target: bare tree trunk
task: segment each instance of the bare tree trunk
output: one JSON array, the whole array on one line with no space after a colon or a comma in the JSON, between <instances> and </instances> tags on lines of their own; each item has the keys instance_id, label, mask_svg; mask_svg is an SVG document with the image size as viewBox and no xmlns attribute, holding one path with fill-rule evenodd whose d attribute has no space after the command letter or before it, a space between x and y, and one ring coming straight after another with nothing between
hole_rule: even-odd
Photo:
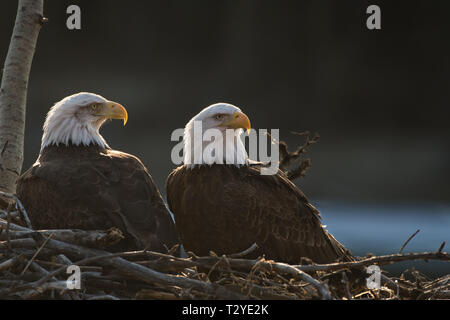
<instances>
[{"instance_id":1,"label":"bare tree trunk","mask_svg":"<svg viewBox=\"0 0 450 320\"><path fill-rule=\"evenodd\" d=\"M37 40L43 19L43 0L19 0L17 14L12 36L4 67L0 93L0 191L11 193L15 193L16 187L16 183L22 169L23 157L26 104L27 92L29 75L34 54Z\"/></svg>"}]
</instances>

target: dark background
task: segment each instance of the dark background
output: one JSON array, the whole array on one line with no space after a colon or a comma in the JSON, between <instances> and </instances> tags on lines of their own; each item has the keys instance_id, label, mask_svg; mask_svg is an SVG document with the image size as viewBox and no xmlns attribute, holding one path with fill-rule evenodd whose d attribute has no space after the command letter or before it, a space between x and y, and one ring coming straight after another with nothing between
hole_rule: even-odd
<instances>
[{"instance_id":1,"label":"dark background","mask_svg":"<svg viewBox=\"0 0 450 320\"><path fill-rule=\"evenodd\" d=\"M248 0L198 1L76 1L46 0L45 15L49 20L40 33L29 85L24 170L33 163L39 152L42 126L46 113L53 103L68 95L81 91L91 91L123 104L130 115L126 128L118 121L106 125L101 132L111 147L137 155L149 169L163 194L165 180L171 169L170 150L176 144L170 141L171 131L181 127L201 109L213 103L223 101L240 106L250 118L254 128L279 128L281 137L293 148L303 141L289 131L308 131L321 133L321 140L308 151L314 165L299 185L314 203L340 203L350 207L406 205L419 210L423 218L428 218L436 207L449 218L450 192L449 104L450 46L450 1L252 1ZM16 13L16 1L7 0L0 3L0 61L4 62ZM66 28L66 7L74 3L81 7L82 30L72 32ZM371 31L366 28L366 7L377 3L381 8L382 30ZM362 215L367 211L359 210L354 215Z\"/></svg>"}]
</instances>

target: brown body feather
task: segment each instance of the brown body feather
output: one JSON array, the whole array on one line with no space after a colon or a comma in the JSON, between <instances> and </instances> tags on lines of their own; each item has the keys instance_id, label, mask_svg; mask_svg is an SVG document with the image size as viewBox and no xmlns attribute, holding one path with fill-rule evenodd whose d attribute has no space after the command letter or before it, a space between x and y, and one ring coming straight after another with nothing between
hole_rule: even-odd
<instances>
[{"instance_id":1,"label":"brown body feather","mask_svg":"<svg viewBox=\"0 0 450 320\"><path fill-rule=\"evenodd\" d=\"M95 146L84 147L74 146L50 146L43 150L35 164L22 175L18 181L17 192L25 207L35 228L39 229L72 228L90 230L117 227L124 232L126 238L114 250L133 250L142 249L148 245L154 250L166 252L165 247L170 247L179 242L173 221L153 180L145 167L138 158L125 153Z\"/></svg>"},{"instance_id":2,"label":"brown body feather","mask_svg":"<svg viewBox=\"0 0 450 320\"><path fill-rule=\"evenodd\" d=\"M215 164L211 166L204 166L187 169L185 165L175 169L167 179L167 193L169 208L173 212L182 243L187 251L192 251L199 255L206 255L211 250L219 254L227 254L241 252L256 242L267 258L294 264L299 263L302 257L306 257L318 263L327 263L339 260L353 260L352 256L321 224L320 212L310 203L302 192L280 171L275 175L260 175L260 164L240 167Z\"/></svg>"}]
</instances>

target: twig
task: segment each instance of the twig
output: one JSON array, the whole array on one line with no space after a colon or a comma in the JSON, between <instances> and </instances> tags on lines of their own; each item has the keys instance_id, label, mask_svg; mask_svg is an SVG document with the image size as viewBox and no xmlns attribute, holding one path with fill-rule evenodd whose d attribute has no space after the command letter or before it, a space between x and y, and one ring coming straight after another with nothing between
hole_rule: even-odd
<instances>
[{"instance_id":1,"label":"twig","mask_svg":"<svg viewBox=\"0 0 450 320\"><path fill-rule=\"evenodd\" d=\"M0 272L2 272L11 268L18 264L23 258L23 255L19 255L5 261L1 263L0 264Z\"/></svg>"},{"instance_id":2,"label":"twig","mask_svg":"<svg viewBox=\"0 0 450 320\"><path fill-rule=\"evenodd\" d=\"M101 230L88 231L75 229L64 229L42 230L32 231L34 230L15 230L10 232L9 235L11 239L20 239L39 235L47 237L52 234L54 239L86 246L93 247L104 248L112 246L124 239L123 233L118 228L111 228L105 231ZM0 240L6 240L5 236L0 235ZM0 228L1 226L1 219L0 221Z\"/></svg>"},{"instance_id":3,"label":"twig","mask_svg":"<svg viewBox=\"0 0 450 320\"><path fill-rule=\"evenodd\" d=\"M349 288L348 278L345 271L341 271L342 275L342 283L344 284L345 292L346 296L348 300L352 300L352 295Z\"/></svg>"},{"instance_id":4,"label":"twig","mask_svg":"<svg viewBox=\"0 0 450 320\"><path fill-rule=\"evenodd\" d=\"M232 258L239 258L244 257L256 250L258 247L258 246L255 242L254 244L245 250L241 252L233 254L228 255L227 257Z\"/></svg>"},{"instance_id":5,"label":"twig","mask_svg":"<svg viewBox=\"0 0 450 320\"><path fill-rule=\"evenodd\" d=\"M37 273L42 277L48 275L49 272L38 264L35 259L35 261L30 261L30 267L33 271ZM66 293L62 293L62 298L67 300L72 299L76 299L76 298L75 294ZM50 279L53 281L58 281L55 276Z\"/></svg>"},{"instance_id":6,"label":"twig","mask_svg":"<svg viewBox=\"0 0 450 320\"><path fill-rule=\"evenodd\" d=\"M442 251L445 246L446 242L444 241L443 241L438 250L438 253L442 253Z\"/></svg>"},{"instance_id":7,"label":"twig","mask_svg":"<svg viewBox=\"0 0 450 320\"><path fill-rule=\"evenodd\" d=\"M16 210L21 213L28 228L31 229L32 229L32 225L28 215L23 205L20 200L17 196L11 193L0 191L0 196L2 196L13 200L15 204Z\"/></svg>"},{"instance_id":8,"label":"twig","mask_svg":"<svg viewBox=\"0 0 450 320\"><path fill-rule=\"evenodd\" d=\"M324 300L333 299L326 284L320 282L301 270L293 266L289 265L285 263L275 262L267 260L261 259L256 260L240 259L228 259L228 263L229 263L231 267L236 268L240 270L250 271L258 264L258 268L262 268L269 271L274 271L280 273L287 274L295 279L302 280L313 285L317 289L321 295ZM204 262L208 261L210 265L213 261L219 259L215 257L199 257L195 259L199 262Z\"/></svg>"},{"instance_id":9,"label":"twig","mask_svg":"<svg viewBox=\"0 0 450 320\"><path fill-rule=\"evenodd\" d=\"M40 295L46 291L49 290L59 290L63 292L67 290L67 282L65 281L54 281L52 282L44 283L38 286L30 288L30 289L25 291L20 294L19 295L24 299L30 299Z\"/></svg>"},{"instance_id":10,"label":"twig","mask_svg":"<svg viewBox=\"0 0 450 320\"><path fill-rule=\"evenodd\" d=\"M73 262L63 254L58 254L54 259L54 260L62 265L73 265Z\"/></svg>"},{"instance_id":11,"label":"twig","mask_svg":"<svg viewBox=\"0 0 450 320\"><path fill-rule=\"evenodd\" d=\"M17 211L11 211L13 212L9 212L9 213L11 217L11 218L16 219L20 217L19 212ZM8 215L8 212L3 210L0 210L0 219L7 219Z\"/></svg>"},{"instance_id":12,"label":"twig","mask_svg":"<svg viewBox=\"0 0 450 320\"><path fill-rule=\"evenodd\" d=\"M120 300L120 299L114 296L110 295L101 295L97 296L92 296L86 299L89 300Z\"/></svg>"},{"instance_id":13,"label":"twig","mask_svg":"<svg viewBox=\"0 0 450 320\"><path fill-rule=\"evenodd\" d=\"M11 230L20 231L24 231L33 232L34 230L24 227L21 226L13 223L9 223L9 227ZM0 226L6 227L8 223L6 220L0 218Z\"/></svg>"},{"instance_id":14,"label":"twig","mask_svg":"<svg viewBox=\"0 0 450 320\"><path fill-rule=\"evenodd\" d=\"M401 254L404 248L410 241L420 230L421 229L417 229L405 242L401 247L398 253Z\"/></svg>"},{"instance_id":15,"label":"twig","mask_svg":"<svg viewBox=\"0 0 450 320\"><path fill-rule=\"evenodd\" d=\"M40 265L50 267L61 267L65 266L65 267L75 264L71 262L69 263L60 263L42 260L35 259L35 263L36 262ZM103 268L99 266L88 266L84 265L86 266L79 266L81 270L82 271L89 272L93 271L97 272L101 272ZM55 257L55 261L56 259L58 257Z\"/></svg>"},{"instance_id":16,"label":"twig","mask_svg":"<svg viewBox=\"0 0 450 320\"><path fill-rule=\"evenodd\" d=\"M23 270L20 275L23 275L28 269L30 265L46 244L53 236L53 234L50 234L45 240L43 243L36 252L33 256L29 261Z\"/></svg>"},{"instance_id":17,"label":"twig","mask_svg":"<svg viewBox=\"0 0 450 320\"><path fill-rule=\"evenodd\" d=\"M306 140L304 144L292 152L289 151L286 142L282 141L277 141L268 133L266 133L272 141L272 143L278 144L279 148L279 153L280 157L279 162L279 168L284 171L290 180L292 181L300 177L304 177L306 175L306 171L311 165L311 160L307 159L300 161L301 156L305 153L310 146L315 143L320 139L320 135L316 133L311 140L309 136L311 134L307 132L292 132L292 133L300 136L304 136ZM290 171L289 168L293 162L299 162L299 164Z\"/></svg>"},{"instance_id":18,"label":"twig","mask_svg":"<svg viewBox=\"0 0 450 320\"><path fill-rule=\"evenodd\" d=\"M30 218L29 217L23 205L19 199L19 198L14 195L13 194L13 199L14 199L16 204L16 208L22 215L28 228L33 229Z\"/></svg>"},{"instance_id":19,"label":"twig","mask_svg":"<svg viewBox=\"0 0 450 320\"><path fill-rule=\"evenodd\" d=\"M7 221L6 230L7 248L7 255L9 255L11 251L11 243L10 232L11 223L10 208L12 206L8 205L7 212Z\"/></svg>"},{"instance_id":20,"label":"twig","mask_svg":"<svg viewBox=\"0 0 450 320\"><path fill-rule=\"evenodd\" d=\"M392 280L388 277L381 273L380 276L381 279L385 281L385 282L390 284L394 286L396 290L396 296L399 297L399 293L400 287L397 280L395 281Z\"/></svg>"},{"instance_id":21,"label":"twig","mask_svg":"<svg viewBox=\"0 0 450 320\"><path fill-rule=\"evenodd\" d=\"M90 263L104 259L107 259L117 257L124 254L125 253L118 253L110 254L112 253L107 253L107 254L89 257L74 263L74 265L81 265ZM36 282L37 287L38 286L47 281L53 277L67 270L67 267L68 266L64 265L52 272L51 272L47 275Z\"/></svg>"},{"instance_id":22,"label":"twig","mask_svg":"<svg viewBox=\"0 0 450 320\"><path fill-rule=\"evenodd\" d=\"M371 257L369 258L351 262L346 262L326 264L298 265L294 267L298 269L306 272L325 271L330 271L343 269L348 268L358 268L366 266L373 264L377 264L381 265L390 264L403 261L412 260L437 260L450 261L450 255L444 252L438 253L440 252L426 252L424 253L419 253L397 254L388 255Z\"/></svg>"}]
</instances>

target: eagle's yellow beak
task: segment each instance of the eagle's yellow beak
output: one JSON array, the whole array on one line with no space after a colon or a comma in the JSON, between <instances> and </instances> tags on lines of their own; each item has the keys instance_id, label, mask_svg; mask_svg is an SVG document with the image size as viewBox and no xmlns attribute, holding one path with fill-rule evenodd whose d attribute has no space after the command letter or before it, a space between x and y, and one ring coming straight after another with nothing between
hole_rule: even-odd
<instances>
[{"instance_id":1,"label":"eagle's yellow beak","mask_svg":"<svg viewBox=\"0 0 450 320\"><path fill-rule=\"evenodd\" d=\"M109 102L104 104L104 106L102 114L103 115L111 119L123 119L125 125L127 121L128 117L127 111L126 110L121 104L114 102Z\"/></svg>"},{"instance_id":2,"label":"eagle's yellow beak","mask_svg":"<svg viewBox=\"0 0 450 320\"><path fill-rule=\"evenodd\" d=\"M246 114L245 114L241 112L235 112L230 118L223 123L223 126L234 129L238 129L241 128L250 131L251 127L250 121Z\"/></svg>"}]
</instances>

